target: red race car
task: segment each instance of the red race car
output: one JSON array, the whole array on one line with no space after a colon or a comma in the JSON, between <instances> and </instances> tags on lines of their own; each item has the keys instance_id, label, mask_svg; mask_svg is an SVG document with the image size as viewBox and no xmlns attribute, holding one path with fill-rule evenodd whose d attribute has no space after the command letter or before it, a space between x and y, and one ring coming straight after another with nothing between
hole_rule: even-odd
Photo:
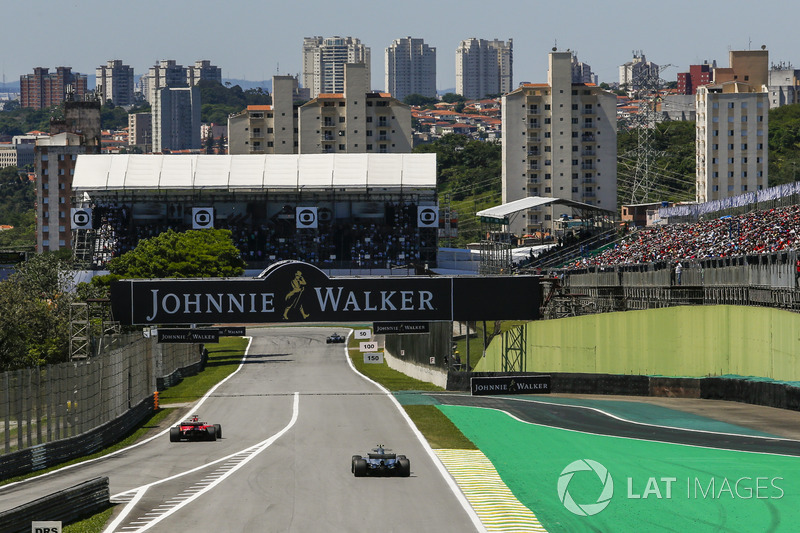
<instances>
[{"instance_id":1,"label":"red race car","mask_svg":"<svg viewBox=\"0 0 800 533\"><path fill-rule=\"evenodd\" d=\"M214 441L218 438L222 438L222 430L221 425L217 424L212 425L200 421L198 415L194 415L188 420L184 421L170 429L170 442L178 442L182 440L207 440Z\"/></svg>"}]
</instances>

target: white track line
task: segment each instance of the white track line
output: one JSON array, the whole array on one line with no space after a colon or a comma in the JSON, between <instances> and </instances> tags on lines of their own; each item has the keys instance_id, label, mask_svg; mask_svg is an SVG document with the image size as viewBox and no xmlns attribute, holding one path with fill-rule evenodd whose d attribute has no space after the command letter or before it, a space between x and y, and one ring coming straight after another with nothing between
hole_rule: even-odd
<instances>
[{"instance_id":1,"label":"white track line","mask_svg":"<svg viewBox=\"0 0 800 533\"><path fill-rule=\"evenodd\" d=\"M132 449L150 442L168 433L171 428L167 427L166 429L150 437L131 445L111 453L92 459L69 465L59 469L30 478L2 486L3 489L9 487L39 479L57 473L59 473L72 468L84 466L93 462L111 457L120 453L126 452ZM239 367L233 372L210 389L198 402L191 410L196 410L218 387L236 374L243 366L248 355L249 349L252 343L252 337L247 337L249 340Z\"/></svg>"},{"instance_id":2,"label":"white track line","mask_svg":"<svg viewBox=\"0 0 800 533\"><path fill-rule=\"evenodd\" d=\"M476 528L480 532L487 532L486 528L462 491L447 469L410 418L405 410L390 391L378 383L358 371L353 364L349 354L348 341L354 330L350 330L345 341L345 357L351 369L358 375L369 382L373 384L385 393L394 404L405 420L439 471L445 481L470 518Z\"/></svg>"},{"instance_id":3,"label":"white track line","mask_svg":"<svg viewBox=\"0 0 800 533\"><path fill-rule=\"evenodd\" d=\"M293 402L293 413L290 422L281 430L267 439L253 446L197 468L133 489L137 494L115 520L105 529L105 533L113 533L124 520L148 488L183 476L229 459L235 456L247 453L246 457L231 468L227 470L210 483L200 482L204 485L202 489L191 489L192 494L182 501L142 527L135 530L139 532L144 532L190 503L213 488L246 464L255 457L270 446L294 426L299 416L299 392L295 392Z\"/></svg>"}]
</instances>

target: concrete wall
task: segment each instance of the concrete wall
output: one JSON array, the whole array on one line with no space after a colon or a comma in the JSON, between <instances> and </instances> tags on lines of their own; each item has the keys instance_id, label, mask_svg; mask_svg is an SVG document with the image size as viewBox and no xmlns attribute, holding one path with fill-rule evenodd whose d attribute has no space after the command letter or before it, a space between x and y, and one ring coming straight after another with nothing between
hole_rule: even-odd
<instances>
[{"instance_id":1,"label":"concrete wall","mask_svg":"<svg viewBox=\"0 0 800 533\"><path fill-rule=\"evenodd\" d=\"M526 370L536 372L564 372L682 376L693 377L728 374L763 377L783 381L800 381L800 314L767 308L736 306L681 306L653 310L610 313L532 322L527 325ZM501 371L500 341L496 339L488 348L486 357L479 362L476 371Z\"/></svg>"},{"instance_id":2,"label":"concrete wall","mask_svg":"<svg viewBox=\"0 0 800 533\"><path fill-rule=\"evenodd\" d=\"M416 364L410 360L404 360L393 356L388 350L384 350L384 358L388 366L393 369L403 373L410 377L423 381L428 382L446 389L448 377L447 372L438 367L434 366L427 367Z\"/></svg>"}]
</instances>

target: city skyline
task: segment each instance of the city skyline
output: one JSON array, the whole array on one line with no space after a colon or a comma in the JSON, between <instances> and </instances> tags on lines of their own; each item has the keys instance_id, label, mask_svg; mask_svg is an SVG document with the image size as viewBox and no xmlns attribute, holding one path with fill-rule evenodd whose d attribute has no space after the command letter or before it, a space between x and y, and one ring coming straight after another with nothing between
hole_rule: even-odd
<instances>
[{"instance_id":1,"label":"city skyline","mask_svg":"<svg viewBox=\"0 0 800 533\"><path fill-rule=\"evenodd\" d=\"M437 90L455 88L455 52L460 42L468 38L514 40L514 88L522 82L544 82L547 75L547 57L552 48L575 51L579 60L590 65L602 83L618 81L618 67L631 59L634 50L642 51L650 61L660 65L672 65L661 72L664 80L673 81L690 66L710 59L726 65L729 50L755 50L766 44L772 62L789 62L800 68L800 53L794 41L794 16L779 16L782 11L791 10L792 4L779 0L767 0L760 12L770 14L753 18L752 4L737 1L696 3L680 0L649 14L640 2L615 0L598 11L598 4L577 0L567 10L554 3L513 2L502 4L502 9L474 0L459 3L458 9L410 0L395 8L346 0L332 6L315 0L302 4L302 11L294 4L267 4L250 0L240 0L225 6L224 17L216 15L220 4L206 0L167 3L144 0L124 10L110 10L108 1L78 0L68 7L55 0L43 0L35 4L11 4L5 8L6 20L17 21L4 31L6 46L14 50L0 59L3 81L9 85L37 67L71 66L73 72L92 75L97 67L115 58L132 67L137 78L160 60L172 59L185 66L205 58L221 68L223 78L267 82L275 75L301 75L303 37L355 37L371 50L371 88L384 89L384 51L396 39L407 37L419 38L437 49Z\"/></svg>"}]
</instances>

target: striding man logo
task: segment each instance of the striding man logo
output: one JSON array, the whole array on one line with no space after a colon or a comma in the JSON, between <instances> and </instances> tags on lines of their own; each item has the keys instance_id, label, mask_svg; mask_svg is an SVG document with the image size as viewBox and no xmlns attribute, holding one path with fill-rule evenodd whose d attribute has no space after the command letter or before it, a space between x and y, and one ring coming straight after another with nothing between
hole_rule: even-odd
<instances>
[{"instance_id":1,"label":"striding man logo","mask_svg":"<svg viewBox=\"0 0 800 533\"><path fill-rule=\"evenodd\" d=\"M290 320L291 317L299 315L304 320L311 316L305 310L303 306L304 295L307 283L301 271L297 270L294 277L291 281L291 290L286 294L285 299L286 304L283 316L283 320Z\"/></svg>"}]
</instances>

